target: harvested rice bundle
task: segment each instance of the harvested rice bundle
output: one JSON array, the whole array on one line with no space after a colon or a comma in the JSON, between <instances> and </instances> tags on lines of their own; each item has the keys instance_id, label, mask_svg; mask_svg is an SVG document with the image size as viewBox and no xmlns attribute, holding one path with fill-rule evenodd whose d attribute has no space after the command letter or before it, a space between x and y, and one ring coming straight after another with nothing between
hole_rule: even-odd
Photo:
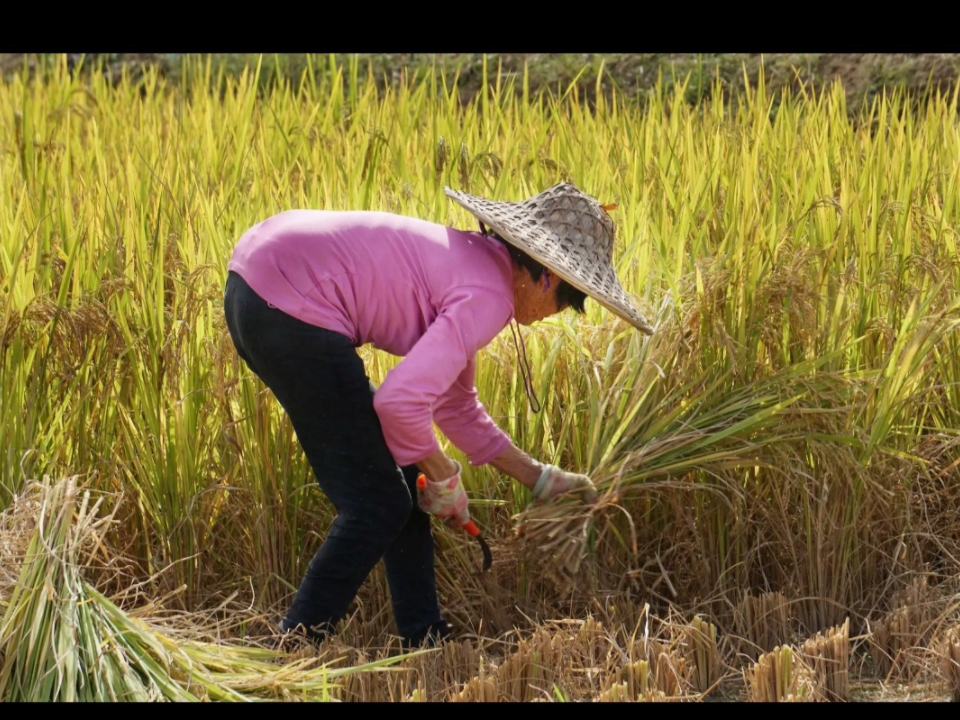
<instances>
[{"instance_id":1,"label":"harvested rice bundle","mask_svg":"<svg viewBox=\"0 0 960 720\"><path fill-rule=\"evenodd\" d=\"M313 656L278 665L290 659L285 653L257 648L180 641L125 613L83 579L84 560L99 546L103 528L113 517L97 518L100 502L91 503L89 491L81 494L73 478L54 484L47 478L30 488L38 497L36 522L16 584L0 618L0 654L4 659L0 674L0 701L175 701L283 699L327 700L336 679L352 674L361 668L333 668ZM367 664L365 669L384 667L429 650Z\"/></svg>"},{"instance_id":2,"label":"harvested rice bundle","mask_svg":"<svg viewBox=\"0 0 960 720\"><path fill-rule=\"evenodd\" d=\"M595 504L586 505L573 493L544 504L533 503L516 516L514 540L518 552L563 595L588 585L587 560L591 548L600 546L607 530L623 545L627 543L614 521L625 517L633 556L639 555L636 527L628 512L621 506L621 499L632 490L645 491L678 478L691 479L696 486L699 474L765 466L762 449L790 437L792 416L786 412L803 394L796 392L797 367L755 385L719 392L728 378L705 375L693 382L663 389L657 385L636 389L635 405L617 436L622 439L606 451L600 464L591 474L599 495Z\"/></svg>"},{"instance_id":3,"label":"harvested rice bundle","mask_svg":"<svg viewBox=\"0 0 960 720\"><path fill-rule=\"evenodd\" d=\"M616 502L616 497L608 491L599 498L596 504L588 506L574 498L561 498L550 504L532 506L523 512L517 523L515 538L518 542L519 554L541 570L544 578L563 594L571 593L576 587L583 587L587 580L583 573L591 532L597 518L601 518L609 505Z\"/></svg>"}]
</instances>

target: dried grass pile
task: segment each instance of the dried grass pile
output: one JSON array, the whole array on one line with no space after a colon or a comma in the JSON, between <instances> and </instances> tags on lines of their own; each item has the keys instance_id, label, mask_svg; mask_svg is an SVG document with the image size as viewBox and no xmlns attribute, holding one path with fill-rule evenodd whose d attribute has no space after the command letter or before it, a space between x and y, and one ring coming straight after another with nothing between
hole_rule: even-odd
<instances>
[{"instance_id":1,"label":"dried grass pile","mask_svg":"<svg viewBox=\"0 0 960 720\"><path fill-rule=\"evenodd\" d=\"M403 656L362 667L334 667L316 657L291 658L287 653L252 647L186 640L127 613L93 587L84 577L84 571L103 550L103 538L114 515L99 516L104 497L93 501L90 491L81 491L74 478L55 483L46 478L40 483L34 483L3 517L2 527L3 606L0 621L0 702L201 700L246 701L262 699L327 700L339 680L354 673L385 667Z\"/></svg>"}]
</instances>

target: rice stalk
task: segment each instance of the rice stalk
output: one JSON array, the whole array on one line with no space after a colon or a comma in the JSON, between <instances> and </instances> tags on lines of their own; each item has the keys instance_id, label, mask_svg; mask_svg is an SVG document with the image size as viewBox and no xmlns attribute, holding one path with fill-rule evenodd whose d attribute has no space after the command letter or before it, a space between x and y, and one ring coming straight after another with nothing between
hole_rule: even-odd
<instances>
[{"instance_id":1,"label":"rice stalk","mask_svg":"<svg viewBox=\"0 0 960 720\"><path fill-rule=\"evenodd\" d=\"M806 640L800 648L800 654L812 673L817 690L817 696L830 701L846 701L850 699L849 667L851 655L849 634L850 622L848 617L841 626L835 627Z\"/></svg>"},{"instance_id":2,"label":"rice stalk","mask_svg":"<svg viewBox=\"0 0 960 720\"><path fill-rule=\"evenodd\" d=\"M813 679L812 674L795 651L789 646L782 646L761 655L751 669L745 673L750 692L750 699L754 702L772 703L806 701L813 700Z\"/></svg>"},{"instance_id":3,"label":"rice stalk","mask_svg":"<svg viewBox=\"0 0 960 720\"><path fill-rule=\"evenodd\" d=\"M942 670L953 702L960 702L960 630L952 628L944 639L941 657Z\"/></svg>"},{"instance_id":4,"label":"rice stalk","mask_svg":"<svg viewBox=\"0 0 960 720\"><path fill-rule=\"evenodd\" d=\"M539 697L555 683L565 668L562 645L557 644L550 633L541 631L536 633L529 639L520 639L515 650L502 661L495 671L496 685L501 697L506 701L515 702L531 701Z\"/></svg>"},{"instance_id":5,"label":"rice stalk","mask_svg":"<svg viewBox=\"0 0 960 720\"><path fill-rule=\"evenodd\" d=\"M705 694L714 689L720 678L721 670L721 663L717 643L717 627L698 616L692 620L686 631L686 637L690 661L693 671L693 686L698 693Z\"/></svg>"},{"instance_id":6,"label":"rice stalk","mask_svg":"<svg viewBox=\"0 0 960 720\"><path fill-rule=\"evenodd\" d=\"M692 683L691 678L693 670L688 660L671 647L660 642L649 642L648 647L648 663L653 672L653 681L658 691L671 698L680 697Z\"/></svg>"},{"instance_id":7,"label":"rice stalk","mask_svg":"<svg viewBox=\"0 0 960 720\"><path fill-rule=\"evenodd\" d=\"M499 697L496 676L488 676L479 675L470 680L464 687L451 698L451 702L495 702L499 701Z\"/></svg>"},{"instance_id":8,"label":"rice stalk","mask_svg":"<svg viewBox=\"0 0 960 720\"><path fill-rule=\"evenodd\" d=\"M785 596L779 592L768 592L755 597L746 591L736 613L736 627L740 638L739 651L755 661L760 654L772 651L775 647L784 645L790 641L791 632L789 607Z\"/></svg>"},{"instance_id":9,"label":"rice stalk","mask_svg":"<svg viewBox=\"0 0 960 720\"><path fill-rule=\"evenodd\" d=\"M934 619L930 604L926 576L916 578L903 590L894 596L892 610L881 618L873 625L869 640L870 651L878 675L887 681L895 674L909 680L917 678L923 671L923 664L918 661L917 654L923 652L934 628Z\"/></svg>"},{"instance_id":10,"label":"rice stalk","mask_svg":"<svg viewBox=\"0 0 960 720\"><path fill-rule=\"evenodd\" d=\"M612 702L616 703L631 702L665 702L669 699L665 694L658 690L646 690L638 693L627 681L618 683L612 684L597 697L597 702Z\"/></svg>"}]
</instances>

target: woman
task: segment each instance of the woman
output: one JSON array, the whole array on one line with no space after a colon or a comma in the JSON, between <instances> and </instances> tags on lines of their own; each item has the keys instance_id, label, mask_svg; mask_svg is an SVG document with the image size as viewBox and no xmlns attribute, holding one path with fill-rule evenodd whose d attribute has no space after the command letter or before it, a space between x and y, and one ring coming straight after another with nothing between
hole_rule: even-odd
<instances>
[{"instance_id":1,"label":"woman","mask_svg":"<svg viewBox=\"0 0 960 720\"><path fill-rule=\"evenodd\" d=\"M613 224L605 208L570 184L560 184L522 203L493 202L446 189L448 195L478 218L481 232L465 232L410 217L374 212L287 211L252 227L240 240L230 262L225 297L226 322L239 355L273 392L287 413L321 487L339 513L313 559L280 629L297 630L318 643L345 615L349 605L375 564L383 558L397 627L407 647L450 637L438 603L429 513L458 529L469 522L468 499L460 481L461 466L442 452L433 430L433 423L477 466L489 464L529 488L538 502L575 490L588 502L597 497L591 478L537 462L518 449L487 414L475 391L476 355L513 320L526 326L572 306L581 312L587 294L648 334L653 330L631 305L612 267ZM356 348L367 343L404 358L376 391L370 382ZM429 482L420 497L415 484L421 471Z\"/></svg>"}]
</instances>

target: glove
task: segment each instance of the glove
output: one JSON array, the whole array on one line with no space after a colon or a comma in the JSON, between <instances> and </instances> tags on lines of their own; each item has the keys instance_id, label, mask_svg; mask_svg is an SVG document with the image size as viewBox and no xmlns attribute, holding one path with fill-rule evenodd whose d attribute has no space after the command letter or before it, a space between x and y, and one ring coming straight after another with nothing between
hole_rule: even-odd
<instances>
[{"instance_id":1,"label":"glove","mask_svg":"<svg viewBox=\"0 0 960 720\"><path fill-rule=\"evenodd\" d=\"M457 469L455 474L446 480L435 482L429 480L422 473L418 479L418 504L421 509L443 521L448 527L460 528L470 523L470 517L468 509L468 497L462 485L460 476L462 469L458 462L453 461Z\"/></svg>"},{"instance_id":2,"label":"glove","mask_svg":"<svg viewBox=\"0 0 960 720\"><path fill-rule=\"evenodd\" d=\"M548 464L544 469L533 490L533 496L537 501L545 502L561 494L573 491L579 493L583 501L589 504L595 503L598 496L596 487L587 475L570 473Z\"/></svg>"}]
</instances>

